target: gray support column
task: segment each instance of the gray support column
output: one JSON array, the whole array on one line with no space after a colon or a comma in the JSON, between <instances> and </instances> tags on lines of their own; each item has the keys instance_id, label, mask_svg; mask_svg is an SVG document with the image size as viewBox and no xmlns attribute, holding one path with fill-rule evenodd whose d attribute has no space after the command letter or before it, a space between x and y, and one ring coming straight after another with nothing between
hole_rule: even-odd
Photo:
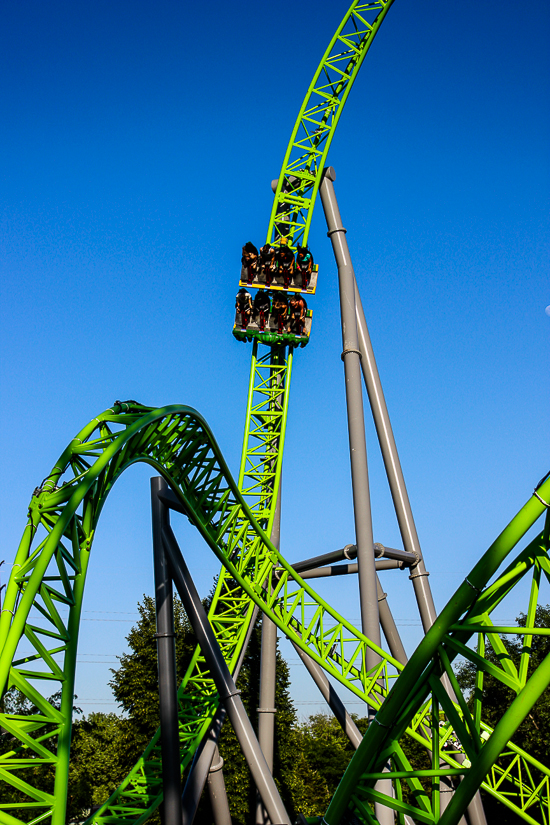
<instances>
[{"instance_id":1,"label":"gray support column","mask_svg":"<svg viewBox=\"0 0 550 825\"><path fill-rule=\"evenodd\" d=\"M159 489L166 483L160 478L151 478L152 522L157 631L157 644L162 763L164 825L180 825L182 817L181 798L181 778L178 715L177 685L173 607L172 583L167 559L163 547L162 534L163 528L169 527L169 510L158 498Z\"/></svg>"},{"instance_id":2,"label":"gray support column","mask_svg":"<svg viewBox=\"0 0 550 825\"><path fill-rule=\"evenodd\" d=\"M354 287L358 337L358 344L361 354L361 366L381 450L403 544L405 551L414 554L418 560L411 573L411 577L425 633L431 627L437 615L425 567L410 503L378 371L358 288L354 277Z\"/></svg>"},{"instance_id":3,"label":"gray support column","mask_svg":"<svg viewBox=\"0 0 550 825\"><path fill-rule=\"evenodd\" d=\"M470 825L487 825L487 822L483 806L483 804L480 792L478 791L473 798L467 808L468 818L470 822Z\"/></svg>"},{"instance_id":4,"label":"gray support column","mask_svg":"<svg viewBox=\"0 0 550 825\"><path fill-rule=\"evenodd\" d=\"M257 788L273 825L290 825L290 820L282 802L281 798L257 740L232 677L220 649L188 570L169 524L163 531L164 548L167 554L173 579L217 689L231 722Z\"/></svg>"},{"instance_id":5,"label":"gray support column","mask_svg":"<svg viewBox=\"0 0 550 825\"><path fill-rule=\"evenodd\" d=\"M345 379L354 510L362 627L362 632L379 646L380 638L376 577L373 549L373 538L363 406L361 378L360 354L358 341L355 302L355 278L348 247L333 187L334 171L331 166L326 170L319 190L327 223L328 231L338 269L339 282ZM379 660L375 653L367 649L367 668L375 666Z\"/></svg>"},{"instance_id":6,"label":"gray support column","mask_svg":"<svg viewBox=\"0 0 550 825\"><path fill-rule=\"evenodd\" d=\"M439 782L440 802L440 815L442 815L451 802L454 794L454 787L450 777L441 777ZM462 816L457 825L467 825L466 817Z\"/></svg>"},{"instance_id":7,"label":"gray support column","mask_svg":"<svg viewBox=\"0 0 550 825\"><path fill-rule=\"evenodd\" d=\"M404 665L407 663L407 656L389 606L387 599L387 595L383 590L378 575L376 576L379 607L380 621L383 632L386 639L392 656Z\"/></svg>"},{"instance_id":8,"label":"gray support column","mask_svg":"<svg viewBox=\"0 0 550 825\"><path fill-rule=\"evenodd\" d=\"M216 745L208 777L207 784L212 810L215 825L232 825L232 823L222 769L224 763Z\"/></svg>"},{"instance_id":9,"label":"gray support column","mask_svg":"<svg viewBox=\"0 0 550 825\"><path fill-rule=\"evenodd\" d=\"M182 825L192 825L207 780L210 768L214 758L221 729L226 716L225 708L220 707L215 715L212 726L207 736L205 736L196 751L183 792L182 801Z\"/></svg>"},{"instance_id":10,"label":"gray support column","mask_svg":"<svg viewBox=\"0 0 550 825\"><path fill-rule=\"evenodd\" d=\"M226 717L225 707L221 706L214 717L210 731L203 739L196 752L186 782L182 798L182 825L192 825L205 786L207 781L211 765L213 761L223 723ZM235 669L233 679L237 680L256 621L259 609L255 606L245 641Z\"/></svg>"},{"instance_id":11,"label":"gray support column","mask_svg":"<svg viewBox=\"0 0 550 825\"><path fill-rule=\"evenodd\" d=\"M334 190L335 171L330 166L325 172L319 189L335 258L338 267L343 346L342 358L344 363L355 524L362 627L362 632L380 647L381 642L376 577L373 548L373 537L362 392L360 359L355 302L355 276ZM375 802L375 811L381 825L392 825L395 820L393 811ZM374 667L379 661L378 655L367 648L366 661L368 668ZM380 783L380 790L385 793L391 792L391 784L384 780Z\"/></svg>"},{"instance_id":12,"label":"gray support column","mask_svg":"<svg viewBox=\"0 0 550 825\"><path fill-rule=\"evenodd\" d=\"M258 710L258 740L270 771L273 772L275 721L276 662L277 646L277 626L263 614L262 622L259 705ZM271 540L277 550L280 546L281 488L282 479L280 482L271 536ZM268 825L269 821L266 810L258 797L256 809L256 825Z\"/></svg>"},{"instance_id":13,"label":"gray support column","mask_svg":"<svg viewBox=\"0 0 550 825\"><path fill-rule=\"evenodd\" d=\"M322 668L306 653L293 642L293 646L333 713L348 738L355 749L357 749L362 739L362 735L353 721L340 698L330 683Z\"/></svg>"},{"instance_id":14,"label":"gray support column","mask_svg":"<svg viewBox=\"0 0 550 825\"><path fill-rule=\"evenodd\" d=\"M358 288L355 281L355 301L357 320L358 342L361 353L361 366L381 450L400 531L405 551L415 554L419 562L411 568L411 579L425 633L434 623L437 615L418 537L402 470L372 346ZM472 825L487 825L480 794L478 792L468 807L468 815ZM454 695L448 679L444 679L443 683L450 696Z\"/></svg>"}]
</instances>

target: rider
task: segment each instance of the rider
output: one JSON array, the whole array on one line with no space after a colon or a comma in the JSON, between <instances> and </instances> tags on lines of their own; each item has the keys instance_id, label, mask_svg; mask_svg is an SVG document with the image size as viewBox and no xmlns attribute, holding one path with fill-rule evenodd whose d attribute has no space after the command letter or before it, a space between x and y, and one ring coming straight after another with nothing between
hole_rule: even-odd
<instances>
[{"instance_id":1,"label":"rider","mask_svg":"<svg viewBox=\"0 0 550 825\"><path fill-rule=\"evenodd\" d=\"M308 246L301 246L299 243L297 247L296 264L296 269L302 274L302 289L307 290L310 280L313 267L313 258Z\"/></svg>"},{"instance_id":2,"label":"rider","mask_svg":"<svg viewBox=\"0 0 550 825\"><path fill-rule=\"evenodd\" d=\"M285 323L288 312L288 299L285 293L278 291L274 297L272 310L277 322L278 328L277 330L278 334L283 334Z\"/></svg>"},{"instance_id":3,"label":"rider","mask_svg":"<svg viewBox=\"0 0 550 825\"><path fill-rule=\"evenodd\" d=\"M254 298L253 308L254 312L254 317L257 322L261 332L265 331L266 321L269 315L271 308L271 303L269 293L261 288Z\"/></svg>"},{"instance_id":4,"label":"rider","mask_svg":"<svg viewBox=\"0 0 550 825\"><path fill-rule=\"evenodd\" d=\"M280 245L278 249L277 255L278 273L283 275L284 287L286 290L290 285L290 281L294 271L294 256L292 250L288 245L288 238L282 237L280 240Z\"/></svg>"},{"instance_id":5,"label":"rider","mask_svg":"<svg viewBox=\"0 0 550 825\"><path fill-rule=\"evenodd\" d=\"M267 287L270 287L274 276L276 272L276 267L277 263L276 258L276 249L269 243L267 243L260 248L260 270L265 276Z\"/></svg>"},{"instance_id":6,"label":"rider","mask_svg":"<svg viewBox=\"0 0 550 825\"><path fill-rule=\"evenodd\" d=\"M293 293L290 299L289 306L289 316L288 331L300 336L305 335L305 319L307 308L307 304L303 296L299 293Z\"/></svg>"},{"instance_id":7,"label":"rider","mask_svg":"<svg viewBox=\"0 0 550 825\"><path fill-rule=\"evenodd\" d=\"M246 330L250 320L253 307L252 306L252 301L250 293L244 288L240 288L237 294L235 307L241 316L241 329Z\"/></svg>"},{"instance_id":8,"label":"rider","mask_svg":"<svg viewBox=\"0 0 550 825\"><path fill-rule=\"evenodd\" d=\"M258 251L252 242L248 241L242 248L242 255L241 262L246 272L247 284L251 284L257 273L258 261Z\"/></svg>"}]
</instances>

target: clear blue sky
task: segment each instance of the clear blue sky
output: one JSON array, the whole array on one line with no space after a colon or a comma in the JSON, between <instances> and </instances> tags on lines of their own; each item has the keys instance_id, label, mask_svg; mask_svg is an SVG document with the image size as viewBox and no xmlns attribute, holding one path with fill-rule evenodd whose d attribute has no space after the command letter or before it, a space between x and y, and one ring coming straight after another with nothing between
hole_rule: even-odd
<instances>
[{"instance_id":1,"label":"clear blue sky","mask_svg":"<svg viewBox=\"0 0 550 825\"><path fill-rule=\"evenodd\" d=\"M118 397L153 405L181 402L195 407L206 417L235 473L242 441L250 349L230 336L241 244L265 238L272 195L269 181L277 176L292 126L313 72L346 7L331 3L266 4L110 2L4 0L0 39L1 171L2 430L1 550L3 581L22 532L30 495L75 432ZM548 233L550 105L549 70L550 10L543 0L518 5L510 0L422 4L396 0L362 68L328 157L337 172L337 192L418 528L438 606L442 607L461 578L530 494L536 481L548 470ZM320 271L311 343L295 360L284 477L282 549L291 561L354 541L335 268L319 207L310 240ZM76 692L85 711L115 709L106 683L143 593L152 591L148 470L136 468L120 481L101 518L87 589ZM400 542L371 422L367 427L376 540L398 547ZM406 573L389 572L383 583L410 652L420 629ZM182 546L205 594L218 567L198 538L176 520ZM356 581L323 585L323 593L351 619L358 619ZM310 691L293 666L296 696L302 713L317 709Z\"/></svg>"}]
</instances>

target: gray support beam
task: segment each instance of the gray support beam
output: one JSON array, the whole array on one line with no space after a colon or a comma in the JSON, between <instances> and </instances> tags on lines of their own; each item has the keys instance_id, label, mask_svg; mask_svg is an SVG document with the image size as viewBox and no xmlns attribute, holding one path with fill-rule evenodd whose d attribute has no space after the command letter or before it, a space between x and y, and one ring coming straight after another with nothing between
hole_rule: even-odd
<instances>
[{"instance_id":1,"label":"gray support beam","mask_svg":"<svg viewBox=\"0 0 550 825\"><path fill-rule=\"evenodd\" d=\"M180 825L182 819L181 796L181 779L176 666L172 584L168 563L163 547L162 534L163 529L169 526L169 509L158 499L158 491L165 482L159 478L151 478L152 524L156 607L158 672L160 713L164 825Z\"/></svg>"},{"instance_id":2,"label":"gray support beam","mask_svg":"<svg viewBox=\"0 0 550 825\"><path fill-rule=\"evenodd\" d=\"M441 777L439 782L440 802L440 817L451 803L454 793L454 787L450 777ZM466 819L463 815L459 820L458 825L468 825Z\"/></svg>"},{"instance_id":3,"label":"gray support beam","mask_svg":"<svg viewBox=\"0 0 550 825\"><path fill-rule=\"evenodd\" d=\"M232 825L232 823L222 769L224 763L216 745L213 757L209 771L207 783L212 812L215 825Z\"/></svg>"},{"instance_id":4,"label":"gray support beam","mask_svg":"<svg viewBox=\"0 0 550 825\"><path fill-rule=\"evenodd\" d=\"M418 561L411 573L411 577L425 633L431 627L437 615L431 591L413 516L387 408L357 284L354 281L355 304L357 321L358 343L361 354L361 366L393 501L397 519L405 551L414 555Z\"/></svg>"},{"instance_id":5,"label":"gray support beam","mask_svg":"<svg viewBox=\"0 0 550 825\"><path fill-rule=\"evenodd\" d=\"M217 745L222 726L226 716L225 708L219 707L208 735L204 737L196 751L183 792L182 801L182 825L192 825L208 776L213 759L217 749Z\"/></svg>"},{"instance_id":6,"label":"gray support beam","mask_svg":"<svg viewBox=\"0 0 550 825\"><path fill-rule=\"evenodd\" d=\"M342 565L328 566L306 570L299 574L303 580L315 578L331 577L358 573L358 564L346 564ZM381 559L375 561L375 567L376 571L394 569L402 569L403 566L401 562L389 559Z\"/></svg>"},{"instance_id":7,"label":"gray support beam","mask_svg":"<svg viewBox=\"0 0 550 825\"><path fill-rule=\"evenodd\" d=\"M373 549L373 537L363 405L361 379L361 370L355 301L355 277L346 238L346 231L343 227L333 185L335 174L330 166L325 172L319 189L335 258L338 267L343 347L342 357L344 364L354 511L362 628L363 633L377 645L381 644L375 567ZM375 802L375 811L381 825L392 825L395 820L393 811ZM380 661L374 652L367 648L366 655L367 668L373 667ZM388 782L384 779L379 787L383 792L388 793Z\"/></svg>"},{"instance_id":8,"label":"gray support beam","mask_svg":"<svg viewBox=\"0 0 550 825\"><path fill-rule=\"evenodd\" d=\"M379 605L380 620L381 626L392 656L404 665L407 663L407 656L389 606L387 599L387 595L383 590L378 575L377 577L377 589Z\"/></svg>"},{"instance_id":9,"label":"gray support beam","mask_svg":"<svg viewBox=\"0 0 550 825\"><path fill-rule=\"evenodd\" d=\"M343 560L354 560L357 556L357 549L356 545L348 544L344 548L294 563L292 565L293 569L301 575L303 571L319 567ZM406 566L416 565L417 559L416 555L399 549L387 547L378 542L373 544L373 550L375 559L386 558L400 561Z\"/></svg>"},{"instance_id":10,"label":"gray support beam","mask_svg":"<svg viewBox=\"0 0 550 825\"><path fill-rule=\"evenodd\" d=\"M241 699L222 654L195 587L169 524L163 531L164 548L167 554L173 579L196 636L202 652L250 769L254 781L273 825L290 825L290 820L283 804L279 793L257 740Z\"/></svg>"},{"instance_id":11,"label":"gray support beam","mask_svg":"<svg viewBox=\"0 0 550 825\"><path fill-rule=\"evenodd\" d=\"M293 646L334 715L353 746L357 750L362 739L362 735L353 721L340 698L330 683L322 668L306 653L293 642Z\"/></svg>"},{"instance_id":12,"label":"gray support beam","mask_svg":"<svg viewBox=\"0 0 550 825\"><path fill-rule=\"evenodd\" d=\"M182 802L183 813L182 818L182 825L192 825L205 786L207 781L211 765L213 761L223 723L226 717L225 707L221 706L214 717L209 734L204 737L195 754L187 779L183 793ZM255 626L259 608L254 607L253 614L249 624L247 635L233 675L234 681L237 681L250 639Z\"/></svg>"},{"instance_id":13,"label":"gray support beam","mask_svg":"<svg viewBox=\"0 0 550 825\"><path fill-rule=\"evenodd\" d=\"M361 354L361 366L381 450L403 544L406 551L415 554L418 560L410 575L424 630L426 633L434 622L437 615L419 541L387 408L358 288L355 281L354 286L357 323L358 343ZM479 791L468 808L468 814L471 825L486 825L486 820ZM453 695L448 678L442 680L449 695Z\"/></svg>"},{"instance_id":14,"label":"gray support beam","mask_svg":"<svg viewBox=\"0 0 550 825\"><path fill-rule=\"evenodd\" d=\"M467 812L470 825L487 825L487 822L480 792L478 791L473 798L467 808Z\"/></svg>"},{"instance_id":15,"label":"gray support beam","mask_svg":"<svg viewBox=\"0 0 550 825\"><path fill-rule=\"evenodd\" d=\"M362 628L363 633L379 646L380 635L376 581L373 548L373 538L362 391L360 358L355 305L355 278L348 247L333 187L334 171L330 167L325 172L320 188L320 193L330 238L338 269L339 282L344 366L354 511ZM367 649L367 668L374 667L378 662L378 655Z\"/></svg>"}]
</instances>

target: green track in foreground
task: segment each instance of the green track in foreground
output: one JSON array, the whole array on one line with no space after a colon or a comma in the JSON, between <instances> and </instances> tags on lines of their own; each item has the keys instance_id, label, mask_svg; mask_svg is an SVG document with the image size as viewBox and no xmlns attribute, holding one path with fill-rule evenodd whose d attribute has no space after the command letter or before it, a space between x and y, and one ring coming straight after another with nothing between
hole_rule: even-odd
<instances>
[{"instance_id":1,"label":"green track in foreground","mask_svg":"<svg viewBox=\"0 0 550 825\"><path fill-rule=\"evenodd\" d=\"M537 497L533 497L469 576L407 667L412 676L397 680L398 701L385 701L401 667L323 601L292 569L271 544L237 487L204 420L193 410L179 405L155 410L130 404L116 406L94 419L70 444L30 504L29 519L15 562L2 613L2 649L0 665L2 684L15 685L38 708L34 717L0 714L0 724L8 733L9 749L0 756L0 781L19 791L19 802L0 803L0 822L47 821L60 825L64 819L76 653L84 585L96 524L112 485L126 468L142 460L167 479L190 519L223 566L210 617L227 660L233 669L256 603L278 627L346 687L380 713L366 738L392 730L390 724L432 748L438 765L440 759L453 767L459 754L449 750L449 741L474 764L477 752L493 755L482 764L489 775L502 750L514 754L520 770L511 770L497 789L489 776L486 786L519 812L527 793L531 809L547 809L549 769L534 764L530 757L506 742L494 753L490 749L494 735L480 721L470 722L460 695L454 704L437 691L440 663L454 658L449 639L467 640L469 620L490 626L490 611L535 562L547 571L547 547L533 542L483 595L482 612L471 610L479 601L477 590L504 562L509 551L545 509ZM155 739L123 786L93 819L99 822L143 822L161 801L158 751ZM180 688L180 730L183 766L187 765L217 706L217 697L201 657L197 652ZM391 755L397 768L397 787L407 784L415 791L419 807L415 815L421 823L438 821L417 776L399 776L411 770L395 736L388 745L386 736L374 762L356 768L366 798L372 797L368 781L375 781L377 768ZM326 819L333 825L350 803L366 821L373 821L359 796L346 797L349 770ZM50 792L39 791L32 782L39 765L55 768L55 785ZM34 683L63 689L60 711L47 703ZM425 701L431 687L446 717L435 726ZM258 501L261 521L267 517L262 487L272 482L265 478L250 486ZM380 653L380 666L368 672L364 663L367 646ZM33 656L16 657L22 639L35 650ZM537 492L545 501L550 495L548 479ZM266 417L275 400L270 391L265 402ZM525 773L542 777L534 788ZM466 783L474 770L461 765ZM43 743L57 740L57 753ZM511 680L505 663L500 678ZM459 648L463 655L474 656L468 647ZM250 462L251 479L259 462ZM351 766L360 763L363 747ZM69 608L64 619L58 607ZM264 416L256 405L254 417Z\"/></svg>"}]
</instances>

